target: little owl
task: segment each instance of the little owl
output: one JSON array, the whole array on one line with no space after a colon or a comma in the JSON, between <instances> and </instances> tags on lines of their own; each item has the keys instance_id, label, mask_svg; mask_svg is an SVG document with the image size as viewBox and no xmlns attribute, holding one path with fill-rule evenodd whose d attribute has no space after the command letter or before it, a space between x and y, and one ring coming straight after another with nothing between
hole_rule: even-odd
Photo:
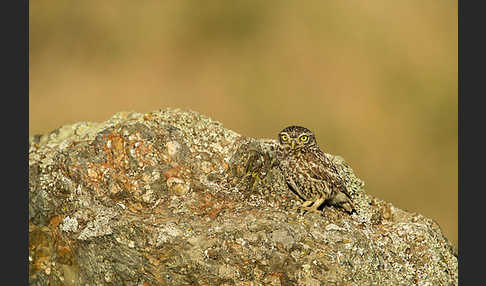
<instances>
[{"instance_id":1,"label":"little owl","mask_svg":"<svg viewBox=\"0 0 486 286\"><path fill-rule=\"evenodd\" d=\"M316 142L314 134L306 128L298 126L288 126L279 133L279 145L278 154L279 166L289 186L304 202L300 208L307 211L318 212L318 208L326 201L334 205L339 206L351 213L354 209L342 177L339 176L336 164L321 151Z\"/></svg>"}]
</instances>

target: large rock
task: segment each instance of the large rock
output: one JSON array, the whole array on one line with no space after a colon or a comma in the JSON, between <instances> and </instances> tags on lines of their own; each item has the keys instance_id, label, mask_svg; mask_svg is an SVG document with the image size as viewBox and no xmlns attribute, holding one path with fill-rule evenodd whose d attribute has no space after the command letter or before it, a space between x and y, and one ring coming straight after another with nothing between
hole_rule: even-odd
<instances>
[{"instance_id":1,"label":"large rock","mask_svg":"<svg viewBox=\"0 0 486 286\"><path fill-rule=\"evenodd\" d=\"M168 109L148 114L120 113L104 123L80 123L64 126L46 135L30 137L29 164L29 264L31 285L436 285L458 285L457 259L451 246L435 222L421 215L404 211L365 193L363 182L356 177L350 167L339 157L341 175L345 177L357 209L352 215L331 206L325 206L321 214L301 213L294 208L302 202L287 188L274 157L277 142L273 140L246 138L195 112Z\"/></svg>"}]
</instances>

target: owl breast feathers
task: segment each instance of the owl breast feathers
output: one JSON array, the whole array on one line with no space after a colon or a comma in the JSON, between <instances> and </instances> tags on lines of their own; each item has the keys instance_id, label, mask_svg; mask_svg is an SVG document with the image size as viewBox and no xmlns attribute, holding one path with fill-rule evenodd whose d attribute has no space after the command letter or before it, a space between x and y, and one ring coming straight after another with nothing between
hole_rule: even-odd
<instances>
[{"instance_id":1,"label":"owl breast feathers","mask_svg":"<svg viewBox=\"0 0 486 286\"><path fill-rule=\"evenodd\" d=\"M316 212L320 206L327 202L342 208L349 212L353 212L354 208L343 180L339 175L336 164L322 152L318 146L313 133L306 128L298 126L290 126L279 132L279 144L278 155L279 165L288 185L304 202L301 207L306 210Z\"/></svg>"}]
</instances>

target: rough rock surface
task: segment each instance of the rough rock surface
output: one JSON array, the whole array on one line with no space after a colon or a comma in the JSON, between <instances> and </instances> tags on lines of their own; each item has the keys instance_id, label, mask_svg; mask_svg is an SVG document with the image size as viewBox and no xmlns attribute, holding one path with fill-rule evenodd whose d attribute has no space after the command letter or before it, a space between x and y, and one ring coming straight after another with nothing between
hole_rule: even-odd
<instances>
[{"instance_id":1,"label":"rough rock surface","mask_svg":"<svg viewBox=\"0 0 486 286\"><path fill-rule=\"evenodd\" d=\"M365 193L363 182L355 176L351 168L340 158L342 174L346 179L358 212L351 215L331 206L326 206L321 214L301 213L294 208L302 202L287 187L275 163L274 154L277 142L273 140L248 138L226 129L219 123L192 111L166 109L147 114L119 113L104 123L80 123L64 126L48 134L32 136L30 140L29 162L29 276L31 285L458 285L458 263L451 246L435 222L421 215L404 211Z\"/></svg>"}]
</instances>

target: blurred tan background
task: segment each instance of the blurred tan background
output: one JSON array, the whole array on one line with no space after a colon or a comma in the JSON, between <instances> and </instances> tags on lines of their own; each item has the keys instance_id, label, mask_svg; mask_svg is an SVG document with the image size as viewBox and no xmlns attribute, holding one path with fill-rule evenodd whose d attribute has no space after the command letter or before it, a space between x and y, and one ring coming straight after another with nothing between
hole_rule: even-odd
<instances>
[{"instance_id":1,"label":"blurred tan background","mask_svg":"<svg viewBox=\"0 0 486 286\"><path fill-rule=\"evenodd\" d=\"M457 187L458 183L457 122L457 1L448 0L368 1L133 1L93 1L38 0L30 2L30 80L29 135L48 132L64 124L82 121L105 121L118 111L148 112L167 107L178 107L197 111L223 123L226 127L246 136L274 138L281 129L292 124L302 125L314 131L322 149L326 152L343 156L365 182L368 192L407 210L420 213L437 221L450 241L457 246Z\"/></svg>"}]
</instances>

